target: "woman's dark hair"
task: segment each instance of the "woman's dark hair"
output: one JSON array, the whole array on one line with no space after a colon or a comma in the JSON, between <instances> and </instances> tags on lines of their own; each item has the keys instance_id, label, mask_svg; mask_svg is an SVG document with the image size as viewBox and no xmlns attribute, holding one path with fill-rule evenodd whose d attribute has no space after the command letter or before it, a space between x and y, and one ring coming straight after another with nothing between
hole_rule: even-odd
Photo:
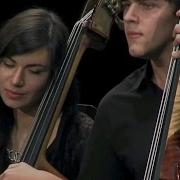
<instances>
[{"instance_id":1,"label":"woman's dark hair","mask_svg":"<svg viewBox=\"0 0 180 180\"><path fill-rule=\"evenodd\" d=\"M48 49L51 58L56 68L61 62L61 59L63 56L64 51L66 47L66 43L68 35L68 31L66 27L60 18L52 11L40 8L33 8L24 11L15 16L7 21L5 25L1 28L0 33L0 58L6 57L10 57L15 55L19 55L32 52L44 47Z\"/></svg>"}]
</instances>

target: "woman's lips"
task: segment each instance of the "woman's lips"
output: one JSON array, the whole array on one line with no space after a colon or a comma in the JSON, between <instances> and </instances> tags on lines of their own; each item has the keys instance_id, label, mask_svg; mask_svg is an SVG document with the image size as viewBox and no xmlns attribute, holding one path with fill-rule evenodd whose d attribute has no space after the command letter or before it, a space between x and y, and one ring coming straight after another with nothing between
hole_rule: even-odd
<instances>
[{"instance_id":1,"label":"woman's lips","mask_svg":"<svg viewBox=\"0 0 180 180\"><path fill-rule=\"evenodd\" d=\"M24 93L12 91L13 90L6 89L5 92L7 97L11 99L15 99L20 98L25 95L24 94Z\"/></svg>"}]
</instances>

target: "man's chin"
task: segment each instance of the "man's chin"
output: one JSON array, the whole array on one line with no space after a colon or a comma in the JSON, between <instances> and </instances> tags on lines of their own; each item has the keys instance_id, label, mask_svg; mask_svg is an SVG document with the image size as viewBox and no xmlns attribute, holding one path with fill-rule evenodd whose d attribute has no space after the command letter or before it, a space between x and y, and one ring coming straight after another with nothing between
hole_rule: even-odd
<instances>
[{"instance_id":1,"label":"man's chin","mask_svg":"<svg viewBox=\"0 0 180 180\"><path fill-rule=\"evenodd\" d=\"M144 58L145 53L143 49L136 46L132 46L130 47L129 48L129 53L132 57L139 58Z\"/></svg>"},{"instance_id":2,"label":"man's chin","mask_svg":"<svg viewBox=\"0 0 180 180\"><path fill-rule=\"evenodd\" d=\"M129 51L129 53L132 57L139 58L143 57L143 54L139 52L135 51Z\"/></svg>"}]
</instances>

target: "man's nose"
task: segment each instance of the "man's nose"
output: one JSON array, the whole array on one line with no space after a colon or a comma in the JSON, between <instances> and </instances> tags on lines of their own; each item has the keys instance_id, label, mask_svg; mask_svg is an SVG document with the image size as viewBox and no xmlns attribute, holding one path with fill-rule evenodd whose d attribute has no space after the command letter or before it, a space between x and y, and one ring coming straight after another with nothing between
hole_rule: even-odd
<instances>
[{"instance_id":1,"label":"man's nose","mask_svg":"<svg viewBox=\"0 0 180 180\"><path fill-rule=\"evenodd\" d=\"M136 3L134 2L135 3L131 3L128 8L124 11L123 18L124 22L133 22L137 21L138 16L137 12L138 14L138 8Z\"/></svg>"}]
</instances>

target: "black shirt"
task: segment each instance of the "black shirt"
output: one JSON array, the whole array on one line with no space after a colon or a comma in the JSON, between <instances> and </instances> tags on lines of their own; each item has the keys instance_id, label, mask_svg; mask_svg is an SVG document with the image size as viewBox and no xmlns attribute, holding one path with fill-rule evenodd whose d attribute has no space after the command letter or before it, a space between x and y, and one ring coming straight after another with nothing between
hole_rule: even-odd
<instances>
[{"instance_id":1,"label":"black shirt","mask_svg":"<svg viewBox=\"0 0 180 180\"><path fill-rule=\"evenodd\" d=\"M142 67L131 74L121 83L112 89L102 100L99 105L93 130L90 137L83 162L81 167L81 171L79 176L79 180L114 180L118 179L127 180L139 180L143 179L150 147L158 112L162 94L162 90L155 85L152 81L152 72L150 64Z\"/></svg>"}]
</instances>

